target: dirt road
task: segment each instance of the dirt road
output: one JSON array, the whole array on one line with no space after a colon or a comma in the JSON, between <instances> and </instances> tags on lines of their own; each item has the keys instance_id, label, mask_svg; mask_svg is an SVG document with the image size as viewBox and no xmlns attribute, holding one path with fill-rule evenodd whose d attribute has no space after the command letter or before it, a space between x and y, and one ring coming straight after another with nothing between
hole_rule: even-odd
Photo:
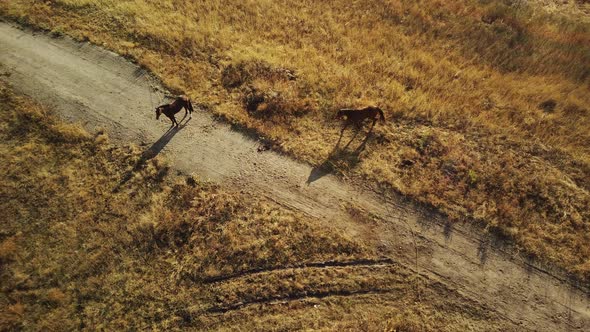
<instances>
[{"instance_id":1,"label":"dirt road","mask_svg":"<svg viewBox=\"0 0 590 332\"><path fill-rule=\"evenodd\" d=\"M167 132L170 124L168 119L155 120L153 109L160 100L154 88L161 89L149 75L120 56L91 45L78 43L65 38L54 39L44 34L19 29L10 24L0 22L0 69L17 90L58 111L66 119L84 124L91 132L103 127L113 139L123 142L148 143L145 147L164 154L178 169L235 189L239 188L265 196L283 205L318 218L328 228L346 232L376 247L382 253L430 278L438 280L465 296L490 307L520 330L547 331L590 331L590 302L587 290L564 281L556 272L549 272L525 261L501 243L468 225L449 225L442 217L423 211L399 197L388 198L386 202L372 191L344 183L332 175L324 175L307 185L308 177L319 177L309 166L272 152L257 152L260 143L216 120L210 114L199 110L180 130Z\"/></svg>"}]
</instances>

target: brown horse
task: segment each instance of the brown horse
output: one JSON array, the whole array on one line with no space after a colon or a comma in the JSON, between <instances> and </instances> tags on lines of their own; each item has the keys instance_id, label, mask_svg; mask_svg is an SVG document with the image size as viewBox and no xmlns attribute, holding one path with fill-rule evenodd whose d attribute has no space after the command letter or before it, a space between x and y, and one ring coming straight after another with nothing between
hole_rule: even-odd
<instances>
[{"instance_id":1,"label":"brown horse","mask_svg":"<svg viewBox=\"0 0 590 332\"><path fill-rule=\"evenodd\" d=\"M177 128L179 125L175 118L175 114L179 112L183 107L185 110L185 116L190 113L190 118L192 118L193 107L191 102L188 97L183 95L184 96L178 96L172 103L168 104L162 105L156 108L156 119L159 119L160 115L163 114L167 116L172 122Z\"/></svg>"},{"instance_id":2,"label":"brown horse","mask_svg":"<svg viewBox=\"0 0 590 332\"><path fill-rule=\"evenodd\" d=\"M360 128L363 122L367 119L372 119L373 121L372 126L374 126L376 122L379 118L383 121L385 120L384 113L380 108L373 106L369 106L362 109L340 109L337 113L336 118L343 119L341 118L347 117L342 131L349 125L354 125L358 128Z\"/></svg>"}]
</instances>

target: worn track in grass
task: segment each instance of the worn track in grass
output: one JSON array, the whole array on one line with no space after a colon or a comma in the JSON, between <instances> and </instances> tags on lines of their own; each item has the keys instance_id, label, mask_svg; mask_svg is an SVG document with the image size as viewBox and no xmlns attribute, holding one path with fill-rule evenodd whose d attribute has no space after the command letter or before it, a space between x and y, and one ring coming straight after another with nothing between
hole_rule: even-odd
<instances>
[{"instance_id":1,"label":"worn track in grass","mask_svg":"<svg viewBox=\"0 0 590 332\"><path fill-rule=\"evenodd\" d=\"M169 120L155 121L153 109L163 95L153 88L162 89L150 75L122 57L97 47L63 38L55 39L45 34L20 29L11 24L0 22L0 66L15 89L56 110L67 120L81 123L92 132L104 128L116 141L142 144L153 153L163 152L177 169L231 188L237 188L268 197L282 205L317 218L328 231L335 229L345 232L377 248L380 252L458 291L466 297L475 298L522 328L539 331L590 330L590 303L587 289L570 283L557 273L527 262L486 235L467 225L449 225L442 217L422 210L396 197L385 200L371 191L345 183L328 174L307 185L306 181L312 172L312 167L273 152L258 153L259 142L215 119L206 111L198 111L182 130L167 132ZM359 213L371 213L371 218L357 218Z\"/></svg>"},{"instance_id":2,"label":"worn track in grass","mask_svg":"<svg viewBox=\"0 0 590 332\"><path fill-rule=\"evenodd\" d=\"M363 267L370 266L384 266L393 264L394 260L386 258L384 259L363 259L348 261L337 261L315 262L307 263L291 266L284 266L272 268L262 268L243 271L229 275L223 275L202 279L203 283L210 283L221 282L242 277L261 273L265 273L295 269L316 268L342 267L359 266Z\"/></svg>"}]
</instances>

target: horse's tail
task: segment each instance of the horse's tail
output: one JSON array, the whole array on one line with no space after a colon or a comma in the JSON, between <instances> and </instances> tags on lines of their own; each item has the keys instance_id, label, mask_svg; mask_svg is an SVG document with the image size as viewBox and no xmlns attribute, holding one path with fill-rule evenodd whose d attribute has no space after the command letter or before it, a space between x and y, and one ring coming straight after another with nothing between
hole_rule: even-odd
<instances>
[{"instance_id":1,"label":"horse's tail","mask_svg":"<svg viewBox=\"0 0 590 332\"><path fill-rule=\"evenodd\" d=\"M378 111L380 115L382 121L385 121L384 112L379 108L377 108Z\"/></svg>"}]
</instances>

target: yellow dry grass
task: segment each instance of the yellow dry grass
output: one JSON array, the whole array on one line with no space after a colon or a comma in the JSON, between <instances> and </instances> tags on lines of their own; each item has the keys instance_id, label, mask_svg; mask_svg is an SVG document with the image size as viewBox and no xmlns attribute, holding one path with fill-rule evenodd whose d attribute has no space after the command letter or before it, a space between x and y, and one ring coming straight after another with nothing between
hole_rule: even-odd
<instances>
[{"instance_id":1,"label":"yellow dry grass","mask_svg":"<svg viewBox=\"0 0 590 332\"><path fill-rule=\"evenodd\" d=\"M45 109L16 94L0 80L0 115L3 119L0 129L0 198L0 330L236 330L351 329L421 331L506 330L505 322L490 309L388 260L376 257L372 251L348 237L318 227L318 222L287 211L271 203L202 183L191 177L172 177L164 160L142 158L139 149L133 146L118 147L109 143L106 134L91 136L79 127L59 122ZM338 267L319 263L338 261Z\"/></svg>"},{"instance_id":2,"label":"yellow dry grass","mask_svg":"<svg viewBox=\"0 0 590 332\"><path fill-rule=\"evenodd\" d=\"M316 165L328 160L331 169L342 174L364 178L387 190L392 189L440 209L454 219L475 219L506 235L533 256L552 262L586 279L590 272L590 193L590 27L587 3L577 1L555 2L403 0L332 1L241 1L57 0L45 2L16 0L0 4L1 13L18 21L103 45L134 59L157 74L169 87L186 92L229 120L257 130L275 142L275 147ZM339 125L332 118L336 108L360 106L369 103L380 105L387 113L387 123L377 126L363 151L353 151L360 141L353 142L349 150L330 155L338 139Z\"/></svg>"}]
</instances>

